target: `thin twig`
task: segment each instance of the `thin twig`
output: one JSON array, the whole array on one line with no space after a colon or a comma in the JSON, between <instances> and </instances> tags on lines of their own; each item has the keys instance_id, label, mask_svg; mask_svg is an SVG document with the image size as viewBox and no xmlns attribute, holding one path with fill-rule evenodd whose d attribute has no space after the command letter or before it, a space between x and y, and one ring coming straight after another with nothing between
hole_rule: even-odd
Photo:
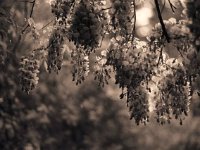
<instances>
[{"instance_id":1,"label":"thin twig","mask_svg":"<svg viewBox=\"0 0 200 150\"><path fill-rule=\"evenodd\" d=\"M101 11L105 11L106 10L114 8L112 6L107 8L102 8Z\"/></svg>"},{"instance_id":2,"label":"thin twig","mask_svg":"<svg viewBox=\"0 0 200 150\"><path fill-rule=\"evenodd\" d=\"M34 0L32 4L31 12L30 15L30 19L32 16L33 12L36 1L37 0Z\"/></svg>"},{"instance_id":3,"label":"thin twig","mask_svg":"<svg viewBox=\"0 0 200 150\"><path fill-rule=\"evenodd\" d=\"M172 1L168 0L169 3L173 13L175 13L175 9L178 9L170 2Z\"/></svg>"},{"instance_id":4,"label":"thin twig","mask_svg":"<svg viewBox=\"0 0 200 150\"><path fill-rule=\"evenodd\" d=\"M182 53L178 47L177 50L181 56L183 59L184 57Z\"/></svg>"},{"instance_id":5,"label":"thin twig","mask_svg":"<svg viewBox=\"0 0 200 150\"><path fill-rule=\"evenodd\" d=\"M53 18L52 20L42 27L40 30L42 30L52 23L54 20Z\"/></svg>"},{"instance_id":6,"label":"thin twig","mask_svg":"<svg viewBox=\"0 0 200 150\"><path fill-rule=\"evenodd\" d=\"M29 24L27 24L23 30L22 29L21 34L23 34L29 26Z\"/></svg>"}]
</instances>

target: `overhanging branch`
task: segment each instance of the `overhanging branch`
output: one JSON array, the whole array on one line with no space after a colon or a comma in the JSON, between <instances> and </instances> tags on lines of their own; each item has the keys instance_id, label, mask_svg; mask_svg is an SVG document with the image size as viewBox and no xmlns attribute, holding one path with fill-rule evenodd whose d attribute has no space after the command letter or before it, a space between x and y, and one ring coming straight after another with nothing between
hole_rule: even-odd
<instances>
[{"instance_id":1,"label":"overhanging branch","mask_svg":"<svg viewBox=\"0 0 200 150\"><path fill-rule=\"evenodd\" d=\"M158 17L162 28L163 34L165 37L168 43L170 42L170 38L168 34L164 23L162 17L161 12L159 6L158 0L154 0L157 12Z\"/></svg>"}]
</instances>

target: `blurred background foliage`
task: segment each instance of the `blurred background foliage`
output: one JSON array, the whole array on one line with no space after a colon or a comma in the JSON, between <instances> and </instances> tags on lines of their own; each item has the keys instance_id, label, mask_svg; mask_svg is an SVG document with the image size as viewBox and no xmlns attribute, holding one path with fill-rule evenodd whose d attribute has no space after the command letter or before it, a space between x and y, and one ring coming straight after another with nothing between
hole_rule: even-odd
<instances>
[{"instance_id":1,"label":"blurred background foliage","mask_svg":"<svg viewBox=\"0 0 200 150\"><path fill-rule=\"evenodd\" d=\"M29 95L23 94L18 86L17 69L18 61L21 56L31 51L38 44L38 40L33 40L30 34L21 34L21 31L26 27L27 21L31 8L31 3L17 0L0 0L0 27L1 39L0 44L1 52L0 56L5 56L0 67L0 149L5 150L91 150L134 150L132 149L142 150L146 149L153 150L190 150L200 150L200 126L199 111L200 105L198 96L194 97L192 113L185 120L181 127L177 122L172 122L171 124L162 126L157 124L156 121L150 123L146 126L136 126L134 122L129 120L129 116L125 102L118 98L119 92L112 82L102 90L92 78L88 78L83 84L76 86L72 81L70 67L67 63L59 74L47 74L45 64L40 68L40 81L38 87ZM138 6L138 16L143 15L143 21L138 20L137 29L137 33L139 37L143 38L149 33L152 26L158 21L155 16L154 9L151 2L145 2ZM38 1L34 9L33 17L36 23L36 27L40 29L46 24L51 22L50 4L46 1ZM165 18L174 17L179 17L172 13L170 9L163 12ZM48 36L48 26L43 30L39 30L45 41ZM180 10L177 9L177 15Z\"/></svg>"}]
</instances>

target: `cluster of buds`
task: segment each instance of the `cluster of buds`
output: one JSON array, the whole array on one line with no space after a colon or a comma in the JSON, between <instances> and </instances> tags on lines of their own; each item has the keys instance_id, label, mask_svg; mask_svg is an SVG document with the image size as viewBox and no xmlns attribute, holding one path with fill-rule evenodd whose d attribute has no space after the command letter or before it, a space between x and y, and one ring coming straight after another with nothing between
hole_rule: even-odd
<instances>
[{"instance_id":1,"label":"cluster of buds","mask_svg":"<svg viewBox=\"0 0 200 150\"><path fill-rule=\"evenodd\" d=\"M72 67L72 71L73 81L76 81L76 85L81 84L85 79L88 75L89 71L89 59L88 55L84 53L82 48L77 48L77 49L72 51L71 56L72 60L71 62L73 66Z\"/></svg>"},{"instance_id":2,"label":"cluster of buds","mask_svg":"<svg viewBox=\"0 0 200 150\"><path fill-rule=\"evenodd\" d=\"M53 0L51 5L52 9L52 13L55 14L56 19L59 21L59 24L65 24L66 22L67 17L71 8L75 3L75 0L55 0L54 1Z\"/></svg>"},{"instance_id":3,"label":"cluster of buds","mask_svg":"<svg viewBox=\"0 0 200 150\"><path fill-rule=\"evenodd\" d=\"M21 58L19 71L20 83L22 91L26 92L27 93L28 93L35 88L38 83L39 77L38 79L39 67L39 61L35 59L32 58L34 57L24 57L22 58Z\"/></svg>"},{"instance_id":4,"label":"cluster of buds","mask_svg":"<svg viewBox=\"0 0 200 150\"><path fill-rule=\"evenodd\" d=\"M33 38L34 39L38 39L40 35L37 29L36 28L35 22L33 18L29 18L27 21L31 31Z\"/></svg>"},{"instance_id":5,"label":"cluster of buds","mask_svg":"<svg viewBox=\"0 0 200 150\"><path fill-rule=\"evenodd\" d=\"M105 64L107 63L107 52L108 51L104 50L102 52L101 50L101 55L96 57L96 60L94 68L95 70L95 77L94 79L98 81L99 86L105 87L103 86L106 84L108 84L108 80L111 78L110 73L111 73L111 69L109 65Z\"/></svg>"},{"instance_id":6,"label":"cluster of buds","mask_svg":"<svg viewBox=\"0 0 200 150\"><path fill-rule=\"evenodd\" d=\"M104 33L104 30L103 30L105 22L106 22L106 18L104 15L103 11L101 9L103 4L99 2L97 4L96 0L93 0L93 3L87 0L82 0L79 5L78 5L74 14L71 21L71 25L68 31L68 37L70 41L73 41L76 46L76 47L83 48L88 54L92 51L99 46L100 41Z\"/></svg>"},{"instance_id":7,"label":"cluster of buds","mask_svg":"<svg viewBox=\"0 0 200 150\"><path fill-rule=\"evenodd\" d=\"M64 40L60 29L55 29L49 41L48 55L47 60L48 58L47 62L48 68L47 68L49 72L50 74L52 70L58 73L58 72L61 68L63 59L63 46L62 48Z\"/></svg>"},{"instance_id":8,"label":"cluster of buds","mask_svg":"<svg viewBox=\"0 0 200 150\"><path fill-rule=\"evenodd\" d=\"M135 35L131 35L134 33L133 29L134 31L136 13L135 10L136 12L135 6L136 8L136 4L134 1L130 0L111 0L112 6L113 6L112 9L110 9L109 13L111 17L110 16L111 22L111 32L113 32L117 35L123 36L127 42L130 38L134 36Z\"/></svg>"}]
</instances>

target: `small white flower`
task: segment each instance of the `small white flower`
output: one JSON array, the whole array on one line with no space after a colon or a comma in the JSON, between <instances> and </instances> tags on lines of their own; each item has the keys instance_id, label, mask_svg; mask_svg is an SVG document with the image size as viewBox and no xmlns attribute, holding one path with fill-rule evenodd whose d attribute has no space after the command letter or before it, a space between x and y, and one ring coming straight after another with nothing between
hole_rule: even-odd
<instances>
[{"instance_id":1,"label":"small white flower","mask_svg":"<svg viewBox=\"0 0 200 150\"><path fill-rule=\"evenodd\" d=\"M176 24L176 22L177 22L175 18L170 18L169 21L171 24Z\"/></svg>"},{"instance_id":2,"label":"small white flower","mask_svg":"<svg viewBox=\"0 0 200 150\"><path fill-rule=\"evenodd\" d=\"M89 60L89 57L88 56L84 56L84 60Z\"/></svg>"},{"instance_id":3,"label":"small white flower","mask_svg":"<svg viewBox=\"0 0 200 150\"><path fill-rule=\"evenodd\" d=\"M108 51L105 50L101 51L101 55L104 56L108 55L107 54L107 52Z\"/></svg>"},{"instance_id":4,"label":"small white flower","mask_svg":"<svg viewBox=\"0 0 200 150\"><path fill-rule=\"evenodd\" d=\"M105 65L105 64L107 61L108 60L104 58L100 60L99 63L101 66Z\"/></svg>"},{"instance_id":5,"label":"small white flower","mask_svg":"<svg viewBox=\"0 0 200 150\"><path fill-rule=\"evenodd\" d=\"M101 60L101 57L97 56L96 57L97 62Z\"/></svg>"},{"instance_id":6,"label":"small white flower","mask_svg":"<svg viewBox=\"0 0 200 150\"><path fill-rule=\"evenodd\" d=\"M106 5L106 0L101 0L101 3L104 5Z\"/></svg>"}]
</instances>

